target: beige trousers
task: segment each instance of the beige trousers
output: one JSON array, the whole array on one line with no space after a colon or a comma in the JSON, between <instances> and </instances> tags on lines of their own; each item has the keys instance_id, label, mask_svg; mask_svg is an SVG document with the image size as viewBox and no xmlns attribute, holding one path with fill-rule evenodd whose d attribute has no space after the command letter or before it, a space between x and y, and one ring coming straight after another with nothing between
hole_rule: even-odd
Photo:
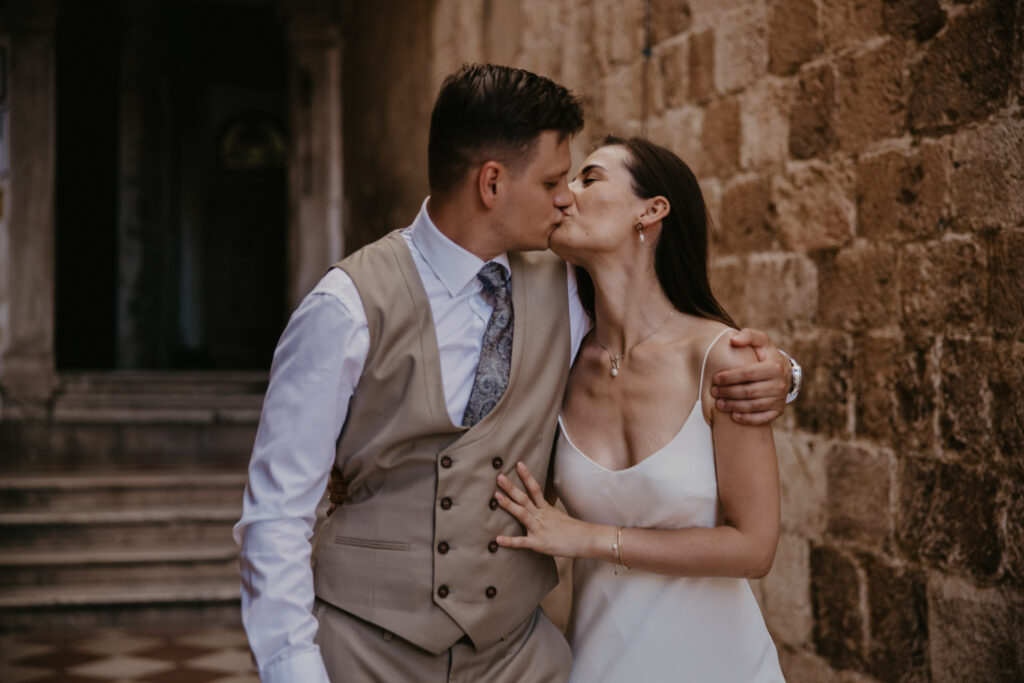
<instances>
[{"instance_id":1,"label":"beige trousers","mask_svg":"<svg viewBox=\"0 0 1024 683\"><path fill-rule=\"evenodd\" d=\"M488 648L478 651L464 638L440 655L434 655L385 630L317 599L313 611L320 625L316 639L332 683L560 683L568 680L571 669L571 652L565 639L539 608L532 615L501 640Z\"/></svg>"}]
</instances>

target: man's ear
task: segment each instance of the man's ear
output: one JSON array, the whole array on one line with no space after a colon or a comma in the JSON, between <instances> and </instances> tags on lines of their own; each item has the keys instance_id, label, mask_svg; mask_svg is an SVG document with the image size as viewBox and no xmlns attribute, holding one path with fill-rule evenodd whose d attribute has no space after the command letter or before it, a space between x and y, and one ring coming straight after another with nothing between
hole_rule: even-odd
<instances>
[{"instance_id":1,"label":"man's ear","mask_svg":"<svg viewBox=\"0 0 1024 683\"><path fill-rule=\"evenodd\" d=\"M478 192L482 202L487 208L493 208L499 194L499 187L504 178L505 170L499 162L495 161L487 161L480 168L478 175Z\"/></svg>"}]
</instances>

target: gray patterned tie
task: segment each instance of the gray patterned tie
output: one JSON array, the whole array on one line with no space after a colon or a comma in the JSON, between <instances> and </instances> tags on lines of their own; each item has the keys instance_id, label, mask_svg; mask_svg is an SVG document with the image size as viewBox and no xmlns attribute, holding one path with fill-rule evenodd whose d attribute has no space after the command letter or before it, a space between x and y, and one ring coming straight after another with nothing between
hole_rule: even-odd
<instances>
[{"instance_id":1,"label":"gray patterned tie","mask_svg":"<svg viewBox=\"0 0 1024 683\"><path fill-rule=\"evenodd\" d=\"M496 262L486 264L477 275L485 290L493 297L494 308L484 333L481 352L470 396L462 422L464 426L471 427L485 417L499 401L507 387L510 371L514 316L504 267Z\"/></svg>"}]
</instances>

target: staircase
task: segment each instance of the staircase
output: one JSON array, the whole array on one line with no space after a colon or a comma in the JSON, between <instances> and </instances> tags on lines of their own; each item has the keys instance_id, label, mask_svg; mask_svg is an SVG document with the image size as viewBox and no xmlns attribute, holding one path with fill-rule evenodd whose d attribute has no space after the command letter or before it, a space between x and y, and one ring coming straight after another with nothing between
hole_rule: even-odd
<instances>
[{"instance_id":1,"label":"staircase","mask_svg":"<svg viewBox=\"0 0 1024 683\"><path fill-rule=\"evenodd\" d=\"M266 374L85 373L66 376L46 421L0 422L0 631L58 629L115 625L185 623L237 623L239 619L239 581L232 527L240 515L245 474L266 382Z\"/></svg>"}]
</instances>

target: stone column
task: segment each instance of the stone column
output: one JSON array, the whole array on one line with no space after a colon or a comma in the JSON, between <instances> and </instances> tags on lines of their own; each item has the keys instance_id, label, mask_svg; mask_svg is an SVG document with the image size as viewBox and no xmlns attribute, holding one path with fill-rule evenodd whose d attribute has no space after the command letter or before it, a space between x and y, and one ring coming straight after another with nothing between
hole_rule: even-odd
<instances>
[{"instance_id":1,"label":"stone column","mask_svg":"<svg viewBox=\"0 0 1024 683\"><path fill-rule=\"evenodd\" d=\"M322 0L292 0L282 4L287 19L289 51L289 94L290 144L288 170L288 304L294 308L316 283L330 264L341 258L344 252L343 225L341 86L341 40L337 9L339 3Z\"/></svg>"},{"instance_id":2,"label":"stone column","mask_svg":"<svg viewBox=\"0 0 1024 683\"><path fill-rule=\"evenodd\" d=\"M0 391L3 397L3 416L40 412L56 387L54 303L55 299L54 247L55 229L55 2L51 0L17 0L7 3L0 15L0 32L6 45L6 107L8 115L2 141L10 162L4 177L0 243L2 263L0 293Z\"/></svg>"}]
</instances>

